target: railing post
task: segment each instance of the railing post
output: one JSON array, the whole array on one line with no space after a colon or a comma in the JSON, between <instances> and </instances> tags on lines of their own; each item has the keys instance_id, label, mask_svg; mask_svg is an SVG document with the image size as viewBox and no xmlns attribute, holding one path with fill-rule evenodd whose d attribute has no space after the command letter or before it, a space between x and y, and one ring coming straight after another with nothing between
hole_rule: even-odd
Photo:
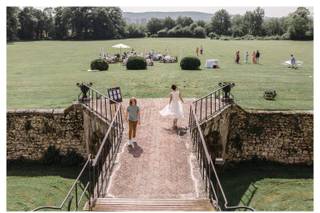
<instances>
[{"instance_id":1,"label":"railing post","mask_svg":"<svg viewBox=\"0 0 320 213\"><path fill-rule=\"evenodd\" d=\"M75 188L75 200L76 210L78 210L78 183L76 183Z\"/></svg>"}]
</instances>

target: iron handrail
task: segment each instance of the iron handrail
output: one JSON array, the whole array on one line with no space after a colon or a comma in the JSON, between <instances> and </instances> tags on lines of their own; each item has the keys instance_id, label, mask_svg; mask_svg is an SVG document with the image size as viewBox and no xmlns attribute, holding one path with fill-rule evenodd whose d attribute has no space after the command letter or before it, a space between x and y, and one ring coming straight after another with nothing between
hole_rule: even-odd
<instances>
[{"instance_id":1,"label":"iron handrail","mask_svg":"<svg viewBox=\"0 0 320 213\"><path fill-rule=\"evenodd\" d=\"M190 107L192 113L190 116L192 115L201 140L202 146L205 153L205 156L207 161L210 166L211 164L211 168L214 173L214 176L220 191L221 191L222 196L224 201L224 209L227 210L246 209L246 210L255 211L253 208L246 206L228 206L228 202L222 186L211 157L208 151L206 144L199 122L193 109L192 104ZM218 208L221 208L219 204L218 196L216 191L213 185L212 180L210 180L210 185L211 189L213 192L216 199L215 200L217 203Z\"/></svg>"},{"instance_id":2,"label":"iron handrail","mask_svg":"<svg viewBox=\"0 0 320 213\"><path fill-rule=\"evenodd\" d=\"M62 202L59 206L41 206L34 209L31 211L39 211L45 209L62 210L67 200L69 200L68 209L69 211L70 209L71 202L73 198L73 195L71 194L78 183L84 172L88 165L89 167L90 165L91 159L90 154L86 162L80 172L77 178L76 179L73 183L67 194ZM86 190L84 190L84 191L80 197L79 202L77 199L76 201L77 203L81 203L80 202L83 197L83 195ZM91 182L88 182L85 188L86 189L90 183Z\"/></svg>"},{"instance_id":3,"label":"iron handrail","mask_svg":"<svg viewBox=\"0 0 320 213\"><path fill-rule=\"evenodd\" d=\"M118 105L117 108L115 115L109 126L107 131L100 146L98 151L94 159L93 158L92 166L96 166L98 159L99 159L108 137L111 131L114 126L115 121L117 118L118 113L122 112L121 111L121 105Z\"/></svg>"},{"instance_id":4,"label":"iron handrail","mask_svg":"<svg viewBox=\"0 0 320 213\"><path fill-rule=\"evenodd\" d=\"M216 86L212 92L208 93L208 94L194 100L191 102L194 103L200 101L200 100L210 96L211 95L220 90L222 89L220 88L224 88L219 86ZM223 86L225 87L228 86L227 84L226 86Z\"/></svg>"}]
</instances>

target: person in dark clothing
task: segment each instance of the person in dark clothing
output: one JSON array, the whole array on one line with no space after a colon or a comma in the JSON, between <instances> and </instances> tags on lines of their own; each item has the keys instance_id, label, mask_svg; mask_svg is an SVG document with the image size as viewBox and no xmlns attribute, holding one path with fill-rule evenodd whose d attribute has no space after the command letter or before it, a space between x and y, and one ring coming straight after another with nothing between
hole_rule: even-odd
<instances>
[{"instance_id":1,"label":"person in dark clothing","mask_svg":"<svg viewBox=\"0 0 320 213\"><path fill-rule=\"evenodd\" d=\"M237 51L236 54L236 59L235 61L238 65L240 62L240 51Z\"/></svg>"},{"instance_id":2,"label":"person in dark clothing","mask_svg":"<svg viewBox=\"0 0 320 213\"><path fill-rule=\"evenodd\" d=\"M260 64L259 63L260 53L258 49L256 52L256 63Z\"/></svg>"}]
</instances>

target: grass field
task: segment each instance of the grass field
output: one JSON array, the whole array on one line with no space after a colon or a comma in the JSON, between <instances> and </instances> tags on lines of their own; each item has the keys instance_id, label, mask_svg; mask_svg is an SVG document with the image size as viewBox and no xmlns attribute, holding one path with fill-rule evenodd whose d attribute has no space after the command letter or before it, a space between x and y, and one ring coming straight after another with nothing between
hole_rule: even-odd
<instances>
[{"instance_id":1,"label":"grass field","mask_svg":"<svg viewBox=\"0 0 320 213\"><path fill-rule=\"evenodd\" d=\"M236 205L240 204L244 205L248 205L259 211L313 211L313 171L312 167L296 166L287 166L268 163L257 164L247 163L243 163L232 168L229 168L224 171L220 178L228 199L231 205Z\"/></svg>"},{"instance_id":2,"label":"grass field","mask_svg":"<svg viewBox=\"0 0 320 213\"><path fill-rule=\"evenodd\" d=\"M135 96L140 98L163 97L168 96L170 84L177 83L185 97L199 97L208 93L221 81L233 81L237 84L233 92L238 103L245 108L276 109L313 109L313 42L283 41L218 41L206 39L174 38L145 38L138 39L99 41L54 41L20 42L7 44L7 108L40 108L63 107L68 106L75 98L80 90L74 85L80 81L93 82L95 87L103 91L109 87L120 86L125 97ZM179 63L173 64L166 64L158 63L144 71L127 71L121 64L111 64L108 72L88 72L90 61L98 57L100 48L105 48L108 52L115 53L119 51L110 47L117 43L124 43L132 47L139 52L152 49L163 52L167 48L171 55L176 55L180 58L189 55L194 55L196 46L204 45L205 54L200 58L204 66L205 59L216 58L220 60L221 69L217 70L202 69L201 71L180 71ZM234 54L236 50L241 50L241 61L243 61L243 53L247 50L251 52L258 49L261 53L261 65L238 65L234 63ZM296 59L304 62L304 66L297 70L291 70L281 64L284 60L288 60L291 53L295 53ZM264 89L274 89L278 92L277 101L267 101L262 98Z\"/></svg>"},{"instance_id":3,"label":"grass field","mask_svg":"<svg viewBox=\"0 0 320 213\"><path fill-rule=\"evenodd\" d=\"M46 205L59 206L76 178L81 168L74 168L52 167L37 165L27 165L23 164L21 165L16 165L8 167L7 174L7 211L30 211L36 207Z\"/></svg>"},{"instance_id":4,"label":"grass field","mask_svg":"<svg viewBox=\"0 0 320 213\"><path fill-rule=\"evenodd\" d=\"M220 177L230 205L235 205L239 204L248 205L260 211L280 211L284 210L289 211L313 211L313 171L311 167L285 166L268 164L254 165L249 165L244 163L225 170ZM37 165L16 165L8 168L7 177L7 210L12 211L29 211L41 205L60 205L63 199L73 182L80 169L78 168L46 167Z\"/></svg>"}]
</instances>

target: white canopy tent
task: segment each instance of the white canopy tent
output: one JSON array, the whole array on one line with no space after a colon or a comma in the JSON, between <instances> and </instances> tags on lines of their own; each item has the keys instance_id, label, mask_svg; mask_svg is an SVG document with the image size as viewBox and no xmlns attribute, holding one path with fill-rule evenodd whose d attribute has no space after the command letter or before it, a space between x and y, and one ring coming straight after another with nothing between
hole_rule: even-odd
<instances>
[{"instance_id":1,"label":"white canopy tent","mask_svg":"<svg viewBox=\"0 0 320 213\"><path fill-rule=\"evenodd\" d=\"M112 48L115 48L120 49L120 56L121 54L121 49L126 49L130 48L130 46L120 43L119 44L113 45Z\"/></svg>"}]
</instances>

